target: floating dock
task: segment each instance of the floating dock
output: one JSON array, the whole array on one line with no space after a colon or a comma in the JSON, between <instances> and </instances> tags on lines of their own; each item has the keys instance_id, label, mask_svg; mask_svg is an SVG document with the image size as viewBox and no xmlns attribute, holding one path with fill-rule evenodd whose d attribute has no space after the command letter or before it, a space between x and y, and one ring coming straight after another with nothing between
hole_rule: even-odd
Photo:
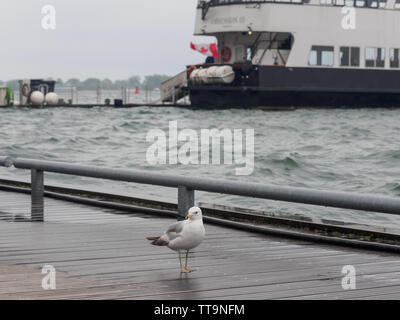
<instances>
[{"instance_id":1,"label":"floating dock","mask_svg":"<svg viewBox=\"0 0 400 320\"><path fill-rule=\"evenodd\" d=\"M189 108L192 106L189 104L158 104L151 103L147 104L146 103L136 104L126 104L118 106L111 104L97 104L93 103L91 104L68 104L46 105L21 105L5 106L0 108L30 108L34 109L49 108L89 108L87 109L94 108L113 108L122 109L127 108L150 107L176 107Z\"/></svg>"}]
</instances>

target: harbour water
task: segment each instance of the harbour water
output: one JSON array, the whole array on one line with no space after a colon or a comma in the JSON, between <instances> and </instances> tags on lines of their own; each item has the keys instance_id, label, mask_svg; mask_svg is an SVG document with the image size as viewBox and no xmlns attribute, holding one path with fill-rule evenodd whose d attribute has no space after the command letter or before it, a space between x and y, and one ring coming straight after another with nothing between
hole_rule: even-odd
<instances>
[{"instance_id":1,"label":"harbour water","mask_svg":"<svg viewBox=\"0 0 400 320\"><path fill-rule=\"evenodd\" d=\"M165 173L263 183L285 186L296 186L327 190L346 191L379 195L400 196L400 110L378 109L304 109L293 111L270 111L237 109L217 110L193 110L177 108L157 108L145 107L129 109L100 108L86 109L59 108L55 109L15 108L0 109L0 155L34 158L100 166L140 169ZM255 172L249 176L235 176L236 165L164 165L152 166L146 160L146 152L151 144L145 140L150 129L161 129L168 133L169 121L178 121L179 129L233 129L255 129ZM248 208L260 209L276 214L287 214L318 217L391 227L400 227L400 217L387 215L293 204L198 192L196 196L196 201ZM46 174L45 180L47 184L85 189L174 202L177 196L176 190L172 189L51 174ZM1 169L1 178L29 181L29 171Z\"/></svg>"}]
</instances>

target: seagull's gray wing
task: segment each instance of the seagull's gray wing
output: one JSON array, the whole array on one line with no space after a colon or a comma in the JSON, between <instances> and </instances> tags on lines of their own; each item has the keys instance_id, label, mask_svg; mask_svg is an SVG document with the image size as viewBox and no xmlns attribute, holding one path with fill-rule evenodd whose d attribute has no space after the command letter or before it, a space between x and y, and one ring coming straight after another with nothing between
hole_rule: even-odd
<instances>
[{"instance_id":1,"label":"seagull's gray wing","mask_svg":"<svg viewBox=\"0 0 400 320\"><path fill-rule=\"evenodd\" d=\"M175 239L175 238L179 237L181 232L182 232L184 225L184 221L180 221L169 226L166 232L167 235L170 241Z\"/></svg>"}]
</instances>

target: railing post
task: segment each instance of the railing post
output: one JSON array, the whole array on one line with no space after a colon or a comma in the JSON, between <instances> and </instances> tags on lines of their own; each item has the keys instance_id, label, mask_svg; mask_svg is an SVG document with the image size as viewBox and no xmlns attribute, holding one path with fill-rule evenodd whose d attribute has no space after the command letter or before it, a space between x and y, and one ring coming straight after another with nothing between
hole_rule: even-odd
<instances>
[{"instance_id":1,"label":"railing post","mask_svg":"<svg viewBox=\"0 0 400 320\"><path fill-rule=\"evenodd\" d=\"M44 172L36 169L31 169L31 221L43 222L44 220Z\"/></svg>"},{"instance_id":2,"label":"railing post","mask_svg":"<svg viewBox=\"0 0 400 320\"><path fill-rule=\"evenodd\" d=\"M189 209L194 206L195 197L195 193L194 190L188 189L187 187L183 186L179 186L178 189L178 207L179 219L181 220L185 218L188 213Z\"/></svg>"}]
</instances>

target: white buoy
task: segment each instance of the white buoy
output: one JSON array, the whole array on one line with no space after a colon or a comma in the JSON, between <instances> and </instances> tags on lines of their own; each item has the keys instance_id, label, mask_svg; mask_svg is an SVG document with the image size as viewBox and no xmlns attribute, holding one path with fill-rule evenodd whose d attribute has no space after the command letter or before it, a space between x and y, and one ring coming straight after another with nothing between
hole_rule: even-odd
<instances>
[{"instance_id":1,"label":"white buoy","mask_svg":"<svg viewBox=\"0 0 400 320\"><path fill-rule=\"evenodd\" d=\"M31 93L30 98L31 103L35 105L39 105L43 104L44 100L44 94L42 92L38 91L35 91Z\"/></svg>"},{"instance_id":2,"label":"white buoy","mask_svg":"<svg viewBox=\"0 0 400 320\"><path fill-rule=\"evenodd\" d=\"M50 92L49 94L48 92L45 98L45 100L48 105L57 105L59 100L58 95L55 93L54 92Z\"/></svg>"},{"instance_id":3,"label":"white buoy","mask_svg":"<svg viewBox=\"0 0 400 320\"><path fill-rule=\"evenodd\" d=\"M194 70L193 70L190 76L190 78L193 82L194 83L198 83L200 82L199 77L199 75L200 69L196 69Z\"/></svg>"},{"instance_id":4,"label":"white buoy","mask_svg":"<svg viewBox=\"0 0 400 320\"><path fill-rule=\"evenodd\" d=\"M230 66L221 66L215 71L215 75L219 80L220 83L230 84L231 83L235 80L235 72L234 72L232 67Z\"/></svg>"},{"instance_id":5,"label":"white buoy","mask_svg":"<svg viewBox=\"0 0 400 320\"><path fill-rule=\"evenodd\" d=\"M200 69L199 74L198 72L199 82L204 83L208 82L207 81L208 73L208 68L202 68L204 69Z\"/></svg>"},{"instance_id":6,"label":"white buoy","mask_svg":"<svg viewBox=\"0 0 400 320\"><path fill-rule=\"evenodd\" d=\"M220 67L214 66L207 69L207 78L205 82L208 83L213 83L218 82L217 76L217 72L219 68Z\"/></svg>"}]
</instances>

